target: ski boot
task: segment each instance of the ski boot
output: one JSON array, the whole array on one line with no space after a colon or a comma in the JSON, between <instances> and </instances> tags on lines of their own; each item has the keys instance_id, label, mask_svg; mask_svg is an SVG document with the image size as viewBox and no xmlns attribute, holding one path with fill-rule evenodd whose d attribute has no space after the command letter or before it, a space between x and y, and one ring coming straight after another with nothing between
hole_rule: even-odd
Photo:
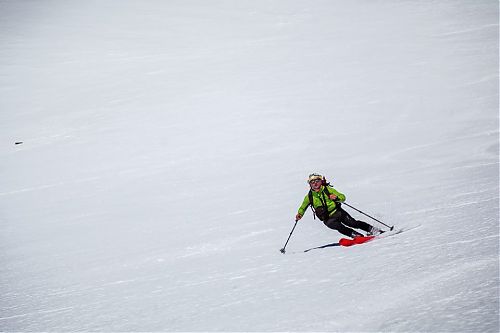
<instances>
[{"instance_id":1,"label":"ski boot","mask_svg":"<svg viewBox=\"0 0 500 333\"><path fill-rule=\"evenodd\" d=\"M378 236L385 232L385 231L382 230L376 227L372 227L368 233L366 234L369 236Z\"/></svg>"}]
</instances>

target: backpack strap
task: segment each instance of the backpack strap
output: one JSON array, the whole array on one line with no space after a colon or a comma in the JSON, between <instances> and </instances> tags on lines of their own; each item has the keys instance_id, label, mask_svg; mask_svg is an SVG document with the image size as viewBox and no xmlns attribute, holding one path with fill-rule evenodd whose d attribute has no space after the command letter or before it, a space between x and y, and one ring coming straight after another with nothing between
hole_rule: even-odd
<instances>
[{"instance_id":1,"label":"backpack strap","mask_svg":"<svg viewBox=\"0 0 500 333\"><path fill-rule=\"evenodd\" d=\"M325 193L329 198L330 193L326 186L324 186L323 190L320 194L320 200L322 204L323 210L324 212L328 212L328 208L325 197ZM312 210L314 219L316 219L317 213L316 215L316 211L313 205L313 197L312 190L309 190L308 194L309 202L311 209Z\"/></svg>"},{"instance_id":2,"label":"backpack strap","mask_svg":"<svg viewBox=\"0 0 500 333\"><path fill-rule=\"evenodd\" d=\"M337 208L341 208L341 200L340 202L338 198L335 200L334 201L335 203ZM327 186L324 186L324 192L327 196L328 198L330 195L330 191L329 191ZM328 182L327 185L330 185Z\"/></svg>"},{"instance_id":3,"label":"backpack strap","mask_svg":"<svg viewBox=\"0 0 500 333\"><path fill-rule=\"evenodd\" d=\"M323 191L329 198L330 194L330 191L329 191L327 186L331 184L327 183L328 184L324 185L324 191Z\"/></svg>"},{"instance_id":4,"label":"backpack strap","mask_svg":"<svg viewBox=\"0 0 500 333\"><path fill-rule=\"evenodd\" d=\"M312 190L310 189L308 193L309 203L310 206L313 213L313 218L316 219L316 212L313 205L313 199Z\"/></svg>"},{"instance_id":5,"label":"backpack strap","mask_svg":"<svg viewBox=\"0 0 500 333\"><path fill-rule=\"evenodd\" d=\"M328 208L325 196L325 191L327 195L327 197L329 196L329 192L326 187L323 187L323 191L320 192L320 200L322 204L323 208L325 212L328 212Z\"/></svg>"}]
</instances>

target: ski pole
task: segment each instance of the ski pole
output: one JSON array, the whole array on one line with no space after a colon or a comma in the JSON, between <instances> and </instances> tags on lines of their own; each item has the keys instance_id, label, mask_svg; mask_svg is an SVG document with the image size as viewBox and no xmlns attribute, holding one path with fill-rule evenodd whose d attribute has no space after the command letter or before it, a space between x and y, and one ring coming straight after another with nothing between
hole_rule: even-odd
<instances>
[{"instance_id":1,"label":"ski pole","mask_svg":"<svg viewBox=\"0 0 500 333\"><path fill-rule=\"evenodd\" d=\"M284 254L285 253L285 249L288 243L295 228L297 224L298 220L296 220L294 225L283 248L279 250L281 251L280 252Z\"/></svg>"},{"instance_id":2,"label":"ski pole","mask_svg":"<svg viewBox=\"0 0 500 333\"><path fill-rule=\"evenodd\" d=\"M344 202L341 203L351 208L368 217L376 221L389 228L391 232L394 228L394 226L390 226L375 218L369 215L354 207Z\"/></svg>"}]
</instances>

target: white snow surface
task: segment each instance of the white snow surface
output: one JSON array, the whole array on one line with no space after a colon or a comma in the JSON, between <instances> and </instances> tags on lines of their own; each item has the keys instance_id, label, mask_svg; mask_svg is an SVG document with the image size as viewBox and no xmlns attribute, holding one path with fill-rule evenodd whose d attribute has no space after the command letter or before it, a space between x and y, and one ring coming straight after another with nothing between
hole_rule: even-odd
<instances>
[{"instance_id":1,"label":"white snow surface","mask_svg":"<svg viewBox=\"0 0 500 333\"><path fill-rule=\"evenodd\" d=\"M267 331L499 332L499 214L498 1L399 1L271 0L27 1L1 0L0 7L0 331ZM280 252L293 226L296 212L308 189L305 179L310 172L322 172L347 198L348 203L396 227L421 226L405 233L350 248L330 247L303 253L309 248L337 242L341 235L307 214L298 224L283 256ZM347 208L355 218L370 222L366 217Z\"/></svg>"}]
</instances>

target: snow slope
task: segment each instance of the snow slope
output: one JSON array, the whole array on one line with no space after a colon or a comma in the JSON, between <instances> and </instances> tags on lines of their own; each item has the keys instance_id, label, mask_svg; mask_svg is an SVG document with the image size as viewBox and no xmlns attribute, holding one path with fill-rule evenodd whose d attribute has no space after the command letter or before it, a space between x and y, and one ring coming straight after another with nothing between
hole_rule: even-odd
<instances>
[{"instance_id":1,"label":"snow slope","mask_svg":"<svg viewBox=\"0 0 500 333\"><path fill-rule=\"evenodd\" d=\"M14 1L1 0L0 13L0 331L296 331L497 332L499 328L499 228L498 1L368 1L286 0ZM295 213L307 190L305 179L310 172L323 172L347 198L348 203L399 227L421 226L397 236L350 248L329 247L304 253L305 249L338 241L340 235L307 215L298 225L283 256L279 251L291 230Z\"/></svg>"}]
</instances>

